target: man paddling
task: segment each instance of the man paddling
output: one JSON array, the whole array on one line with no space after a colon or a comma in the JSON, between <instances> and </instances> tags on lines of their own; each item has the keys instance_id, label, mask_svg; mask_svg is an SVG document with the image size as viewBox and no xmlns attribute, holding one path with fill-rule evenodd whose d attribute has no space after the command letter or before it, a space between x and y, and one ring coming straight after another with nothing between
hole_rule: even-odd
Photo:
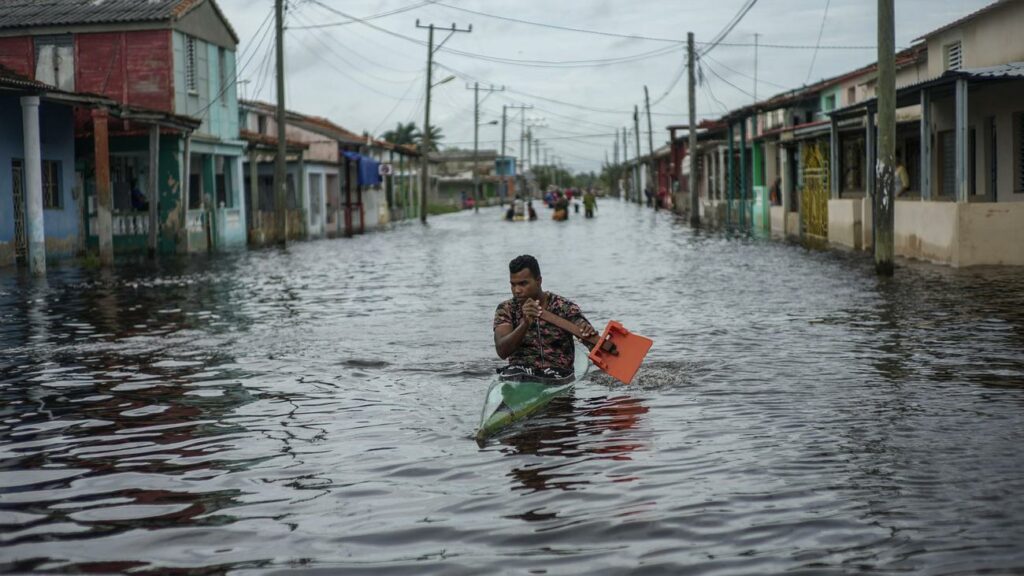
<instances>
[{"instance_id":1,"label":"man paddling","mask_svg":"<svg viewBox=\"0 0 1024 576\"><path fill-rule=\"evenodd\" d=\"M499 357L508 360L508 365L499 371L507 377L536 377L557 380L571 379L573 373L575 350L572 334L537 318L543 309L574 323L582 329L584 338L596 337L597 333L576 304L556 294L543 291L539 262L531 255L520 255L509 263L510 281L513 298L498 304L493 321L495 348Z\"/></svg>"}]
</instances>

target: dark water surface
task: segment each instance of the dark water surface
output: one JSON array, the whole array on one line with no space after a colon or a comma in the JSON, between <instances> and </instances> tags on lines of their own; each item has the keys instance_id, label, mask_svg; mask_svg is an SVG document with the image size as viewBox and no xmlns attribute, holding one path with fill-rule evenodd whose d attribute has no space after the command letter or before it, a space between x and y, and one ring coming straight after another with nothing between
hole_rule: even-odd
<instances>
[{"instance_id":1,"label":"dark water surface","mask_svg":"<svg viewBox=\"0 0 1024 576\"><path fill-rule=\"evenodd\" d=\"M876 279L868 258L692 232L670 216L606 200L594 221L551 222L503 223L495 210L434 218L428 228L403 224L393 232L187 261L122 264L112 273L61 267L40 283L6 269L0 280L0 570L16 572L129 571L160 574L254 574L292 571L427 574L534 573L564 574L971 573L1024 573L1024 271L905 265L893 281ZM490 328L494 306L508 295L506 261L524 251L540 257L546 288L576 300L596 324L614 318L657 341L635 385L622 387L599 375L580 384L574 396L483 449L471 440L488 380L496 365Z\"/></svg>"}]
</instances>

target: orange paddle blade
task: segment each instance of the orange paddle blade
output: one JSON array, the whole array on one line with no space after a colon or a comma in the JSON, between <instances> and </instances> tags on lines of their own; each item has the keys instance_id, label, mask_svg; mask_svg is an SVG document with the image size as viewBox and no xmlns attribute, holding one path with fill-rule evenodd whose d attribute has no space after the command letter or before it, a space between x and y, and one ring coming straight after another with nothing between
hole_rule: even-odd
<instances>
[{"instance_id":1,"label":"orange paddle blade","mask_svg":"<svg viewBox=\"0 0 1024 576\"><path fill-rule=\"evenodd\" d=\"M598 368L625 384L629 384L638 370L653 343L651 339L632 333L616 321L610 321L588 356ZM618 353L613 354L607 350L606 342L613 344Z\"/></svg>"}]
</instances>

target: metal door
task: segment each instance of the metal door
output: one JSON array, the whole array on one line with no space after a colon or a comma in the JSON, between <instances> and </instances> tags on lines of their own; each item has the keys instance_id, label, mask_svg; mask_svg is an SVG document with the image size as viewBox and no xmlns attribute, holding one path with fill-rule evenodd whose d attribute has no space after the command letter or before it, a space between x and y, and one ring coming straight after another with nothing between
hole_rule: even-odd
<instances>
[{"instance_id":1,"label":"metal door","mask_svg":"<svg viewBox=\"0 0 1024 576\"><path fill-rule=\"evenodd\" d=\"M802 162L803 168L803 204L802 209L804 234L827 238L828 234L828 202L830 191L829 143L821 140L814 143L809 143L804 146Z\"/></svg>"},{"instance_id":2,"label":"metal door","mask_svg":"<svg viewBox=\"0 0 1024 576\"><path fill-rule=\"evenodd\" d=\"M20 264L27 264L27 239L25 217L26 212L25 207L25 200L23 180L23 164L22 160L12 160L13 198L14 220L14 235L15 253L16 261Z\"/></svg>"}]
</instances>

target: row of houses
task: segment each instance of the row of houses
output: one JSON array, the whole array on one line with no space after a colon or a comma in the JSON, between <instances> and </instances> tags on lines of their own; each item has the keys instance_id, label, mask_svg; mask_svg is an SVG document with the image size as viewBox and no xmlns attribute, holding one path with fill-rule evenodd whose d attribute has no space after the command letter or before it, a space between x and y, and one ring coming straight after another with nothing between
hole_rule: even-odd
<instances>
[{"instance_id":1,"label":"row of houses","mask_svg":"<svg viewBox=\"0 0 1024 576\"><path fill-rule=\"evenodd\" d=\"M897 55L897 163L905 168L910 186L895 199L895 252L899 256L954 266L991 265L1024 265L1024 37L1024 0L1001 0L923 36ZM696 150L688 150L687 128L670 125L670 142L640 162L650 162L653 184L659 192L673 195L678 210L689 211L688 181L691 168L696 170L701 222L782 239L791 238L824 242L854 250L873 249L873 198L876 188L877 133L876 64L871 65L731 111L723 117L699 124Z\"/></svg>"},{"instance_id":2,"label":"row of houses","mask_svg":"<svg viewBox=\"0 0 1024 576\"><path fill-rule=\"evenodd\" d=\"M228 249L292 239L349 236L419 214L419 150L356 134L324 118L291 111L286 112L287 193L282 207L272 189L277 146L276 108L271 104L238 99L236 55L239 39L214 0L107 0L103 2L10 0L0 12L0 266L24 263L37 272L45 271L46 261L94 252L107 265L118 255L186 253Z\"/></svg>"}]
</instances>

